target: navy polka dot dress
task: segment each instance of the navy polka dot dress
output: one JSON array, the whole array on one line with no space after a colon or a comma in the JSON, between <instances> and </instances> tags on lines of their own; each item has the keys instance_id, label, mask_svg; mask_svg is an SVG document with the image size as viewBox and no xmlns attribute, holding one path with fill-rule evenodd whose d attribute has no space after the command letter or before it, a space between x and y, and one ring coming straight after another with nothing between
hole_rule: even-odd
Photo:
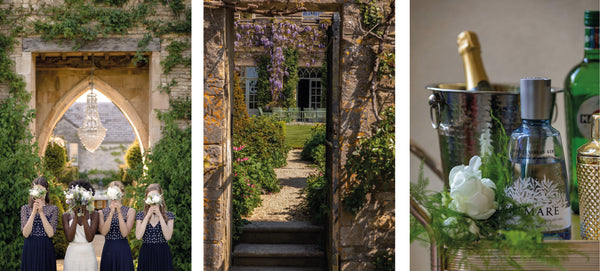
<instances>
[{"instance_id":1,"label":"navy polka dot dress","mask_svg":"<svg viewBox=\"0 0 600 271\"><path fill-rule=\"evenodd\" d=\"M46 233L39 213L35 215L35 216L31 233L24 241L23 250L21 260L21 271L56 271L56 260L54 252L54 247L51 240ZM47 220L52 226L54 231L56 230L58 215L58 207L54 205L45 205L43 208L44 214ZM22 206L20 211L21 223L21 230L24 228L33 210L28 204Z\"/></svg>"},{"instance_id":2,"label":"navy polka dot dress","mask_svg":"<svg viewBox=\"0 0 600 271\"><path fill-rule=\"evenodd\" d=\"M162 232L162 228L160 222L153 226L148 222L142 239L143 243L139 253L138 264L138 271L169 271L173 270L172 255L170 251L170 248ZM144 212L138 212L136 215L136 220L144 220ZM167 212L167 221L175 219L175 215L171 212Z\"/></svg>"},{"instance_id":3,"label":"navy polka dot dress","mask_svg":"<svg viewBox=\"0 0 600 271\"><path fill-rule=\"evenodd\" d=\"M134 269L132 256L130 247L127 239L123 237L120 231L119 226L118 214L115 213L110 223L110 227L109 231L105 237L105 241L100 262L100 271L133 271ZM127 214L130 208L126 206L121 206L120 212L121 211L124 221L127 222ZM102 210L105 222L110 214L110 206Z\"/></svg>"}]
</instances>

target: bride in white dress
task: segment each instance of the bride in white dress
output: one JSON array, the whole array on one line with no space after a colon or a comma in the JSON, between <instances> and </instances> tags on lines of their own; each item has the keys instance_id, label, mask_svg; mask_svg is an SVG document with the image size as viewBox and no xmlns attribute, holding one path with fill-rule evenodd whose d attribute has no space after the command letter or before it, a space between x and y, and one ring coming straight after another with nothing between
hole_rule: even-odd
<instances>
[{"instance_id":1,"label":"bride in white dress","mask_svg":"<svg viewBox=\"0 0 600 271\"><path fill-rule=\"evenodd\" d=\"M92 242L96 233L98 228L99 218L98 213L94 211L90 214L85 207L80 206L71 212L65 212L62 217L63 227L67 241L70 242L65 253L64 264L64 271L98 271L98 265L95 252L91 242ZM84 185L78 184L89 190L93 190L90 184L89 189ZM75 186L75 184L70 184L70 186ZM82 213L81 217L77 213Z\"/></svg>"}]
</instances>

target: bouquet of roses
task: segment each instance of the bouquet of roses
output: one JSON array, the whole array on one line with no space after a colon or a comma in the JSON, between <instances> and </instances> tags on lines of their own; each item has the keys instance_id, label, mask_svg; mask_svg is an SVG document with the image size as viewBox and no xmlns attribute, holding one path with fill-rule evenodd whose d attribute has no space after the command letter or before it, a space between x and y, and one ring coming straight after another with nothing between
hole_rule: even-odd
<instances>
[{"instance_id":1,"label":"bouquet of roses","mask_svg":"<svg viewBox=\"0 0 600 271\"><path fill-rule=\"evenodd\" d=\"M109 200L120 200L122 197L122 193L120 189L116 187L109 187L106 193Z\"/></svg>"},{"instance_id":2,"label":"bouquet of roses","mask_svg":"<svg viewBox=\"0 0 600 271\"><path fill-rule=\"evenodd\" d=\"M94 210L93 202L94 200L94 196L92 192L85 189L82 187L76 186L64 191L64 193L66 198L66 202L69 206L69 213L76 207L81 206L85 206L89 212Z\"/></svg>"},{"instance_id":3,"label":"bouquet of roses","mask_svg":"<svg viewBox=\"0 0 600 271\"><path fill-rule=\"evenodd\" d=\"M161 195L156 194L154 195L150 195L146 198L145 203L149 205L161 204L160 203L162 202L162 198Z\"/></svg>"},{"instance_id":4,"label":"bouquet of roses","mask_svg":"<svg viewBox=\"0 0 600 271\"><path fill-rule=\"evenodd\" d=\"M29 195L35 199L41 199L45 197L46 191L46 190L39 187L40 186L35 186L29 190Z\"/></svg>"}]
</instances>

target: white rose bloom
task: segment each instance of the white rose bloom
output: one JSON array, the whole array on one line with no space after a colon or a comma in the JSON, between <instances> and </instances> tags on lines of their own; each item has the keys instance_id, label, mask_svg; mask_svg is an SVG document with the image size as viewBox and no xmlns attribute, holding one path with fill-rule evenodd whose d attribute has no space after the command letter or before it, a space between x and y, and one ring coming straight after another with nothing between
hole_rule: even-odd
<instances>
[{"instance_id":1,"label":"white rose bloom","mask_svg":"<svg viewBox=\"0 0 600 271\"><path fill-rule=\"evenodd\" d=\"M107 197L111 200L117 200L121 198L121 192L119 188L113 187L109 187L107 190Z\"/></svg>"},{"instance_id":2,"label":"white rose bloom","mask_svg":"<svg viewBox=\"0 0 600 271\"><path fill-rule=\"evenodd\" d=\"M151 197L147 197L145 201L146 204L151 205L153 204L152 198Z\"/></svg>"},{"instance_id":3,"label":"white rose bloom","mask_svg":"<svg viewBox=\"0 0 600 271\"><path fill-rule=\"evenodd\" d=\"M159 204L161 201L162 200L160 195L154 195L153 200L153 201L155 204Z\"/></svg>"},{"instance_id":4,"label":"white rose bloom","mask_svg":"<svg viewBox=\"0 0 600 271\"><path fill-rule=\"evenodd\" d=\"M66 200L67 199L73 199L74 196L73 193L65 193Z\"/></svg>"},{"instance_id":5,"label":"white rose bloom","mask_svg":"<svg viewBox=\"0 0 600 271\"><path fill-rule=\"evenodd\" d=\"M479 168L481 165L481 159L477 155L470 159L469 166L460 165L455 167L451 170L449 175L450 195L452 200L449 206L452 209L466 214L474 219L483 220L487 219L495 213L498 203L494 201L495 197L494 189L496 189L495 184L488 178L481 178L481 172Z\"/></svg>"}]
</instances>

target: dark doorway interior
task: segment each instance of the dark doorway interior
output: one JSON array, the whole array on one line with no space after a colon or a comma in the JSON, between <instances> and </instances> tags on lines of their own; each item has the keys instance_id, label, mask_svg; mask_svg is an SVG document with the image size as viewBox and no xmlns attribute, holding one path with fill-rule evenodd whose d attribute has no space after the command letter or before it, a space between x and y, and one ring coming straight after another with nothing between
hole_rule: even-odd
<instances>
[{"instance_id":1,"label":"dark doorway interior","mask_svg":"<svg viewBox=\"0 0 600 271\"><path fill-rule=\"evenodd\" d=\"M310 92L309 94L310 88L310 80L308 79L300 79L298 84L297 95L297 107L300 108L308 108L309 106L310 100Z\"/></svg>"}]
</instances>

